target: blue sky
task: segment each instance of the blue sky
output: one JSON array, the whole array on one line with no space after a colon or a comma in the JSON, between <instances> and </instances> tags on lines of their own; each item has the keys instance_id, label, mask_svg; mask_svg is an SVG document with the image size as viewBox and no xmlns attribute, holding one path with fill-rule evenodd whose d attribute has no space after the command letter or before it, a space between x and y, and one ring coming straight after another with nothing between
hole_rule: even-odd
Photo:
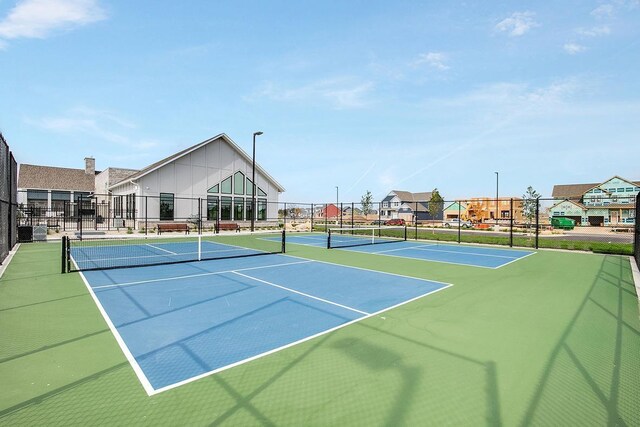
<instances>
[{"instance_id":1,"label":"blue sky","mask_svg":"<svg viewBox=\"0 0 640 427\"><path fill-rule=\"evenodd\" d=\"M340 187L340 201L358 201L367 189L379 200L391 190L430 191L436 186L446 199L495 195L495 170L500 172L500 195L521 196L529 185L549 196L554 184L599 182L615 175L640 181L640 4L639 0L534 2L377 2L371 1L261 2L54 0L0 0L0 128L20 163L82 168L84 156L95 156L98 170L109 166L139 168L224 131L250 154L252 132L261 129L256 158L288 190L281 199L292 202L335 201L335 185Z\"/></svg>"}]
</instances>

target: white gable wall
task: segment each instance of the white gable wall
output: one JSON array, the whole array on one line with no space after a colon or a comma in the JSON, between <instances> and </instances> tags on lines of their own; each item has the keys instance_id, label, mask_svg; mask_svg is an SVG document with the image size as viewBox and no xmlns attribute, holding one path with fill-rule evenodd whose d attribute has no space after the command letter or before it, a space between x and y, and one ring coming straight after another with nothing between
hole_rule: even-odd
<instances>
[{"instance_id":1,"label":"white gable wall","mask_svg":"<svg viewBox=\"0 0 640 427\"><path fill-rule=\"evenodd\" d=\"M252 163L245 158L222 139L218 139L159 168L138 179L139 188L136 193L142 196L155 196L149 199L149 217L159 217L159 205L156 198L152 205L151 200L163 193L173 193L175 198L174 213L176 220L188 218L191 213L197 212L197 200L194 208L191 201L180 201L179 198L203 198L203 216L206 208L207 190L238 171L244 173L247 178L251 179ZM256 184L267 193L268 207L267 218L273 218L277 217L278 190L275 184L266 179L256 167ZM114 189L114 194L125 194L133 192L131 187L126 190L124 186ZM144 206L139 206L140 212L144 216Z\"/></svg>"}]
</instances>

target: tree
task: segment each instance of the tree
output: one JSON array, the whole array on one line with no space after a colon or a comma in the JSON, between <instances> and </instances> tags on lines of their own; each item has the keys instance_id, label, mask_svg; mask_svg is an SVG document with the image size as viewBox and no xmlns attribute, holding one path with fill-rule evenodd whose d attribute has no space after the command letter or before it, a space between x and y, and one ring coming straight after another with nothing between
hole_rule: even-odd
<instances>
[{"instance_id":1,"label":"tree","mask_svg":"<svg viewBox=\"0 0 640 427\"><path fill-rule=\"evenodd\" d=\"M428 207L430 215L432 219L437 219L439 215L443 212L444 205L444 201L439 192L437 188L433 188L432 195Z\"/></svg>"},{"instance_id":2,"label":"tree","mask_svg":"<svg viewBox=\"0 0 640 427\"><path fill-rule=\"evenodd\" d=\"M373 197L369 190L367 190L367 192L361 198L362 214L366 216L372 211L373 200L372 202Z\"/></svg>"},{"instance_id":3,"label":"tree","mask_svg":"<svg viewBox=\"0 0 640 427\"><path fill-rule=\"evenodd\" d=\"M538 203L538 199L541 197L540 194L535 191L532 186L529 186L525 193L522 197L523 201L522 207L523 213L524 218L525 216L527 226L530 226L536 214L536 210Z\"/></svg>"}]
</instances>

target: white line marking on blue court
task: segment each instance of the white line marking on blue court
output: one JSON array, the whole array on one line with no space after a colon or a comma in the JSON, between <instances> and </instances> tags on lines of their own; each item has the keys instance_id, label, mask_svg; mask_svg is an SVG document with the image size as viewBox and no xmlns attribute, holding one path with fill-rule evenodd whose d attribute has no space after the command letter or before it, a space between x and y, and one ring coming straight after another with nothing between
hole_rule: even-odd
<instances>
[{"instance_id":1,"label":"white line marking on blue court","mask_svg":"<svg viewBox=\"0 0 640 427\"><path fill-rule=\"evenodd\" d=\"M163 248L147 243L146 246L148 246L152 248L166 252L173 255L179 255L175 252L173 252Z\"/></svg>"},{"instance_id":2,"label":"white line marking on blue court","mask_svg":"<svg viewBox=\"0 0 640 427\"><path fill-rule=\"evenodd\" d=\"M203 273L179 276L145 280L115 284L97 286L92 289L101 289L135 285L158 282L177 280L199 277L224 274L227 273L233 273L239 271L247 271L259 269L279 267L289 265L309 263L314 262L313 260L307 260L305 261L300 261L285 263L268 265L264 266L250 267L237 269Z\"/></svg>"},{"instance_id":3,"label":"white line marking on blue court","mask_svg":"<svg viewBox=\"0 0 640 427\"><path fill-rule=\"evenodd\" d=\"M270 282L260 279L241 273L237 271L232 271L232 273L253 280L275 287L300 295L329 304L336 306L355 312L362 314L366 316L370 315L370 313L366 312L344 305L325 299L318 297L305 293L298 291Z\"/></svg>"},{"instance_id":4,"label":"white line marking on blue court","mask_svg":"<svg viewBox=\"0 0 640 427\"><path fill-rule=\"evenodd\" d=\"M246 363L269 355L319 337L333 332L356 323L378 315L382 313L399 307L422 298L453 286L452 284L445 284L447 285L395 305L356 319L294 342L285 345L254 356L250 357L216 369L158 389L153 389L149 396L161 393L220 372ZM443 283L424 279L419 279L407 276L397 275L395 276L407 277L418 280L422 280L437 283ZM359 269L356 267L344 266L339 264L335 264L328 262L321 263L331 264L344 267ZM361 269L364 270L382 273L375 270ZM392 272L387 274L395 275Z\"/></svg>"},{"instance_id":5,"label":"white line marking on blue court","mask_svg":"<svg viewBox=\"0 0 640 427\"><path fill-rule=\"evenodd\" d=\"M465 252L455 251L436 249L429 249L428 247L416 246L412 246L414 247L400 248L391 250L383 251L371 252L374 254L379 254L389 252L399 251L406 250L416 250L429 251L443 253L450 253L464 255L483 256L487 257L504 258L514 260L524 258L520 256L511 256L490 254L486 254L474 252Z\"/></svg>"}]
</instances>

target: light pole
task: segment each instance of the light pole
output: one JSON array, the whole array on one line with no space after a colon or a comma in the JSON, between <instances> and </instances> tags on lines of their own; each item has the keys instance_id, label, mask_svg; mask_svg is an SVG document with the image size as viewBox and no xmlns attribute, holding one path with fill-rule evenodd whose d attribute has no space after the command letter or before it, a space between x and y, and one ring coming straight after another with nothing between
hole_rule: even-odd
<instances>
[{"instance_id":1,"label":"light pole","mask_svg":"<svg viewBox=\"0 0 640 427\"><path fill-rule=\"evenodd\" d=\"M499 210L498 203L499 203L498 199L499 199L498 193L499 185L499 173L497 172L495 172L496 176L496 214L495 221L496 219L496 224L498 224Z\"/></svg>"},{"instance_id":2,"label":"light pole","mask_svg":"<svg viewBox=\"0 0 640 427\"><path fill-rule=\"evenodd\" d=\"M256 202L255 204L256 196L256 187L257 189L255 178L255 148L256 136L262 135L263 133L262 131L258 131L253 133L253 149L252 172L252 194L251 225L251 232L253 232L255 223L256 211Z\"/></svg>"}]
</instances>

